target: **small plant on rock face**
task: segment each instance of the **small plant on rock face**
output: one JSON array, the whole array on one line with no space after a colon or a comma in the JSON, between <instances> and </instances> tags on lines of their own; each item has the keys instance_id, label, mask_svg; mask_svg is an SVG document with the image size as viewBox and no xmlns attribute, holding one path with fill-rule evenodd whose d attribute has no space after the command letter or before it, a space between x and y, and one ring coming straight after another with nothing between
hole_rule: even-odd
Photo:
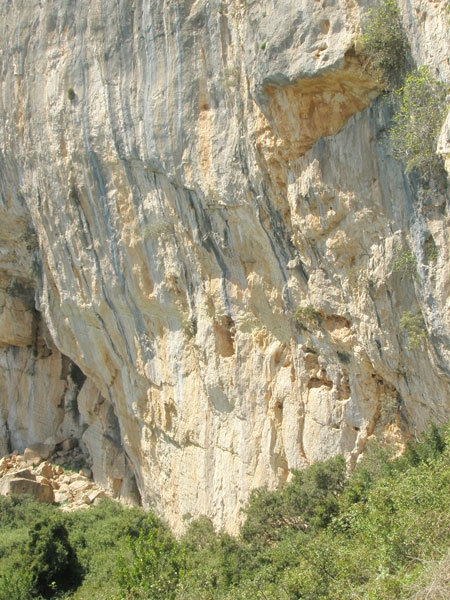
<instances>
[{"instance_id":1,"label":"small plant on rock face","mask_svg":"<svg viewBox=\"0 0 450 600\"><path fill-rule=\"evenodd\" d=\"M408 339L407 349L411 350L420 348L426 339L426 326L422 314L418 313L413 313L410 311L405 311L400 320L400 327L406 332Z\"/></svg>"},{"instance_id":2,"label":"small plant on rock face","mask_svg":"<svg viewBox=\"0 0 450 600\"><path fill-rule=\"evenodd\" d=\"M439 255L439 249L435 241L431 235L429 235L424 244L424 253L426 260L432 262L436 261Z\"/></svg>"},{"instance_id":3,"label":"small plant on rock face","mask_svg":"<svg viewBox=\"0 0 450 600\"><path fill-rule=\"evenodd\" d=\"M388 89L398 89L407 73L407 58L409 50L409 46L403 26L399 10L395 0L382 0L378 6L369 11L367 18L363 26L363 34L361 40L365 53L371 58L372 68L380 80L385 84Z\"/></svg>"},{"instance_id":4,"label":"small plant on rock face","mask_svg":"<svg viewBox=\"0 0 450 600\"><path fill-rule=\"evenodd\" d=\"M428 251L427 256L428 260L433 261L437 259L439 255L439 252L437 247L433 247L435 248L432 248Z\"/></svg>"},{"instance_id":5,"label":"small plant on rock face","mask_svg":"<svg viewBox=\"0 0 450 600\"><path fill-rule=\"evenodd\" d=\"M192 318L192 319L184 319L181 325L181 329L186 339L190 339L194 337L196 335L197 329L197 325L196 320Z\"/></svg>"},{"instance_id":6,"label":"small plant on rock face","mask_svg":"<svg viewBox=\"0 0 450 600\"><path fill-rule=\"evenodd\" d=\"M297 325L302 329L306 329L312 324L317 323L319 318L319 314L317 310L311 305L303 307L299 306L296 310L294 314L294 319Z\"/></svg>"},{"instance_id":7,"label":"small plant on rock face","mask_svg":"<svg viewBox=\"0 0 450 600\"><path fill-rule=\"evenodd\" d=\"M395 256L393 263L393 268L394 272L411 277L415 277L417 274L417 260L415 256L412 251L408 249L403 251Z\"/></svg>"}]
</instances>

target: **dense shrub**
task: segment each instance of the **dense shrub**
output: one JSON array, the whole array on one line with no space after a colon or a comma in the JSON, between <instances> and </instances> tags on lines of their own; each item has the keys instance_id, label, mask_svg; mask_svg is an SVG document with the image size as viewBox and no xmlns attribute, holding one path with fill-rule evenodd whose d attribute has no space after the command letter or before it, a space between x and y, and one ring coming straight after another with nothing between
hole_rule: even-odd
<instances>
[{"instance_id":1,"label":"dense shrub","mask_svg":"<svg viewBox=\"0 0 450 600\"><path fill-rule=\"evenodd\" d=\"M244 549L237 539L225 533L216 534L214 527L210 520L205 517L201 517L191 523L181 541L184 549L186 575L183 582L183 591L185 599L214 598L241 582L248 560Z\"/></svg>"},{"instance_id":2,"label":"dense shrub","mask_svg":"<svg viewBox=\"0 0 450 600\"><path fill-rule=\"evenodd\" d=\"M425 181L433 180L442 185L447 181L442 159L436 152L438 137L448 109L446 97L448 91L443 84L431 76L429 70L424 66L412 72L409 46L396 0L383 0L369 12L363 26L362 44L364 51L368 56L373 70L389 91L396 91L397 95L395 113L389 135L392 145L394 157L405 163L405 172L416 170Z\"/></svg>"},{"instance_id":3,"label":"dense shrub","mask_svg":"<svg viewBox=\"0 0 450 600\"><path fill-rule=\"evenodd\" d=\"M407 345L407 349L412 350L420 348L426 340L427 332L424 319L421 313L412 313L411 311L407 311L402 314L400 321L400 328L405 331L408 339Z\"/></svg>"},{"instance_id":4,"label":"dense shrub","mask_svg":"<svg viewBox=\"0 0 450 600\"><path fill-rule=\"evenodd\" d=\"M31 580L35 594L44 598L53 598L56 593L75 589L80 585L82 577L81 567L74 551L69 541L68 532L62 520L55 516L49 521L39 521L33 525L30 531L25 557L28 567L27 571L31 574Z\"/></svg>"},{"instance_id":5,"label":"dense shrub","mask_svg":"<svg viewBox=\"0 0 450 600\"><path fill-rule=\"evenodd\" d=\"M130 541L137 538L146 520L145 512L139 508L127 509L112 501L106 501L88 510L63 513L55 506L38 503L33 499L21 496L0 497L0 600L27 600L49 594L51 598L64 597L69 593L64 591L67 583L79 588L71 590L70 597L79 600L110 600L118 596L117 573L119 555L127 556ZM58 584L58 574L64 573L64 560L70 562L70 570L64 574L63 581ZM49 589L45 590L47 580Z\"/></svg>"},{"instance_id":6,"label":"dense shrub","mask_svg":"<svg viewBox=\"0 0 450 600\"><path fill-rule=\"evenodd\" d=\"M132 554L131 559L126 560L122 559L118 573L119 586L124 598L128 600L174 600L177 596L177 591L181 589L182 580L184 575L184 554L181 546L174 538L166 526L158 519L154 515L150 514L138 538L131 544Z\"/></svg>"},{"instance_id":7,"label":"dense shrub","mask_svg":"<svg viewBox=\"0 0 450 600\"><path fill-rule=\"evenodd\" d=\"M445 176L442 158L436 153L438 137L448 108L448 104L446 99L447 89L442 83L433 78L427 68L422 67L409 75L406 79L404 86L397 92L400 105L393 118L393 124L389 134L393 149L394 156L406 165L406 172L417 170L423 178L428 179L442 180Z\"/></svg>"},{"instance_id":8,"label":"dense shrub","mask_svg":"<svg viewBox=\"0 0 450 600\"><path fill-rule=\"evenodd\" d=\"M132 560L132 554L130 544L139 537L140 532L145 526L147 515L141 508L126 508L115 502L106 500L88 510L72 512L65 515L66 526L69 531L69 538L76 552L85 574L83 584L74 595L75 600L111 600L119 595L119 588L117 577L119 556L124 560Z\"/></svg>"},{"instance_id":9,"label":"dense shrub","mask_svg":"<svg viewBox=\"0 0 450 600\"><path fill-rule=\"evenodd\" d=\"M339 456L322 463L318 462L303 471L295 471L292 481L275 491L269 491L263 488L253 491L246 509L246 519L240 534L245 542L270 543L279 539L285 532L286 528L298 531L306 531L312 528L316 529L325 526L338 510L338 497L344 486L345 476L345 462L343 457Z\"/></svg>"},{"instance_id":10,"label":"dense shrub","mask_svg":"<svg viewBox=\"0 0 450 600\"><path fill-rule=\"evenodd\" d=\"M362 42L364 50L370 58L372 67L379 78L390 90L400 87L406 75L408 68L409 45L404 30L399 10L395 0L382 0L378 6L369 11L363 26Z\"/></svg>"}]
</instances>

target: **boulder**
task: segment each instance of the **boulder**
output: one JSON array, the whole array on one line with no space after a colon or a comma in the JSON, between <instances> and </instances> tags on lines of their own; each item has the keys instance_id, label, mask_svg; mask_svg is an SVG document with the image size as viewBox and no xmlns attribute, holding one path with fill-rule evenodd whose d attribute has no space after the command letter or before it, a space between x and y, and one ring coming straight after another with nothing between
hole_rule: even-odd
<instances>
[{"instance_id":1,"label":"boulder","mask_svg":"<svg viewBox=\"0 0 450 600\"><path fill-rule=\"evenodd\" d=\"M36 474L46 478L48 479L52 479L54 475L54 470L52 464L47 461L42 463L36 468Z\"/></svg>"},{"instance_id":2,"label":"boulder","mask_svg":"<svg viewBox=\"0 0 450 600\"><path fill-rule=\"evenodd\" d=\"M0 494L3 495L17 494L21 495L25 494L34 497L37 501L50 503L54 502L54 493L51 486L43 483L38 482L32 479L12 476L8 476L3 478L0 484Z\"/></svg>"},{"instance_id":3,"label":"boulder","mask_svg":"<svg viewBox=\"0 0 450 600\"><path fill-rule=\"evenodd\" d=\"M23 479L36 480L36 477L34 473L29 469L24 469L20 470L16 470L9 474L10 477L18 478Z\"/></svg>"},{"instance_id":4,"label":"boulder","mask_svg":"<svg viewBox=\"0 0 450 600\"><path fill-rule=\"evenodd\" d=\"M55 451L55 444L37 443L25 448L24 455L26 462L35 464L38 459L40 463L41 462L48 459Z\"/></svg>"}]
</instances>

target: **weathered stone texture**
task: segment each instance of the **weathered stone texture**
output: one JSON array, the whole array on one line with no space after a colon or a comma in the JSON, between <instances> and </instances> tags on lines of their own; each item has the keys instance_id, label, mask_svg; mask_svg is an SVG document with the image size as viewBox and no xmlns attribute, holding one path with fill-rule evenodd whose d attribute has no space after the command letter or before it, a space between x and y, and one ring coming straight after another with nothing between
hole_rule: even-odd
<instances>
[{"instance_id":1,"label":"weathered stone texture","mask_svg":"<svg viewBox=\"0 0 450 600\"><path fill-rule=\"evenodd\" d=\"M293 0L164 2L141 0L42 3L30 0L23 5L0 0L0 213L7 226L0 234L1 438L4 452L49 438L77 437L90 455L94 477L119 495L135 496L134 477L144 504L155 508L180 530L183 514L208 514L216 523L234 531L251 488L264 484L274 486L289 477L289 471L342 451L354 461L373 432L399 442L433 420L449 418L448 197L437 191L421 192L414 177L405 178L384 137L391 113L378 96L381 89L354 48L367 2ZM415 60L449 83L449 24L444 2L399 2ZM411 348L398 322L407 310L422 313L427 336L419 348ZM417 259L416 277L394 270L396 258L409 248ZM439 150L448 156L447 139L443 132Z\"/></svg>"}]
</instances>

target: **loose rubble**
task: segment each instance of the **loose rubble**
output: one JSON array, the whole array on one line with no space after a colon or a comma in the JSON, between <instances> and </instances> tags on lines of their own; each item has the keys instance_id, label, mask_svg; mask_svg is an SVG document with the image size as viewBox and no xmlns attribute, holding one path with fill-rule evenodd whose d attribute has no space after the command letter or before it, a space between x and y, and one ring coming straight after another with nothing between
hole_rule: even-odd
<instances>
[{"instance_id":1,"label":"loose rubble","mask_svg":"<svg viewBox=\"0 0 450 600\"><path fill-rule=\"evenodd\" d=\"M69 511L87 507L97 503L100 499L112 497L92 480L92 471L84 464L83 455L77 445L76 440L68 439L59 444L36 444L25 449L23 454L15 453L10 454L0 459L0 495L21 494L30 495L40 502L55 503L59 504L62 510Z\"/></svg>"}]
</instances>

